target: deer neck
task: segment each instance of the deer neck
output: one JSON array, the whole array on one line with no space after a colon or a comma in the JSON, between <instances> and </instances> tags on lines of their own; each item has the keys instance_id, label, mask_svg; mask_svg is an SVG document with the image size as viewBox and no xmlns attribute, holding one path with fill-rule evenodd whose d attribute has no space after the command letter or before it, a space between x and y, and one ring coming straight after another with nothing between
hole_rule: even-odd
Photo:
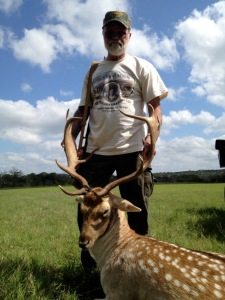
<instances>
[{"instance_id":1,"label":"deer neck","mask_svg":"<svg viewBox=\"0 0 225 300\"><path fill-rule=\"evenodd\" d=\"M115 212L112 217L108 227L104 234L96 241L94 245L90 250L91 253L94 257L100 269L102 268L104 264L108 261L109 257L111 257L115 254L116 256L117 251L125 246L130 239L129 238L135 233L130 228L128 224L125 212L119 210L115 210Z\"/></svg>"}]
</instances>

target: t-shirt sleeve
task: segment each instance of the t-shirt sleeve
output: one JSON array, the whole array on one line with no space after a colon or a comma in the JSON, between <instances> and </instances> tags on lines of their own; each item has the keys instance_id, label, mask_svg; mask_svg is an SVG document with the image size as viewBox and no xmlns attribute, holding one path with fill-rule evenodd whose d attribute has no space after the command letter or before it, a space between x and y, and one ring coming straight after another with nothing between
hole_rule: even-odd
<instances>
[{"instance_id":1,"label":"t-shirt sleeve","mask_svg":"<svg viewBox=\"0 0 225 300\"><path fill-rule=\"evenodd\" d=\"M165 98L168 92L168 90L164 83L155 67L151 64L149 63L145 68L143 73L143 77L141 81L142 87L142 91L143 99L146 103L157 97L161 97L159 98L161 99Z\"/></svg>"}]
</instances>

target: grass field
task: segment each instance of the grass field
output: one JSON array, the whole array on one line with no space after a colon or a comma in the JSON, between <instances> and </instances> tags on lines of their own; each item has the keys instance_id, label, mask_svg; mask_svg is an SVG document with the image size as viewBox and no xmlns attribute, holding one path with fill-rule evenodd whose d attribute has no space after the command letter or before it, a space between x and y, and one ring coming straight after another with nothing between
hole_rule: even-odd
<instances>
[{"instance_id":1,"label":"grass field","mask_svg":"<svg viewBox=\"0 0 225 300\"><path fill-rule=\"evenodd\" d=\"M80 266L79 251L77 240L79 235L76 224L76 206L73 199L65 195L56 187L17 189L0 190L0 300L38 300L61 299L68 300L72 299L87 300L92 299L100 290L97 273L86 275ZM175 243L190 248L225 253L225 215L224 184L157 184L149 205L151 233L154 237Z\"/></svg>"}]
</instances>

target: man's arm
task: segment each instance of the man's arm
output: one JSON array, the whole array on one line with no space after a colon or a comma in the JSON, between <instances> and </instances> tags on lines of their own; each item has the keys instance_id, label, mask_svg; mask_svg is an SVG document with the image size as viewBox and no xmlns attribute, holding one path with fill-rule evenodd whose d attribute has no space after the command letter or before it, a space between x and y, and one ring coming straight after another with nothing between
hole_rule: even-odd
<instances>
[{"instance_id":1,"label":"man's arm","mask_svg":"<svg viewBox=\"0 0 225 300\"><path fill-rule=\"evenodd\" d=\"M162 115L160 103L160 97L157 97L148 102L148 112L150 117L152 114L152 110L151 106L153 107L154 111L153 110L153 115L154 115L157 126L157 140L158 138L160 133L160 129L162 124Z\"/></svg>"}]
</instances>

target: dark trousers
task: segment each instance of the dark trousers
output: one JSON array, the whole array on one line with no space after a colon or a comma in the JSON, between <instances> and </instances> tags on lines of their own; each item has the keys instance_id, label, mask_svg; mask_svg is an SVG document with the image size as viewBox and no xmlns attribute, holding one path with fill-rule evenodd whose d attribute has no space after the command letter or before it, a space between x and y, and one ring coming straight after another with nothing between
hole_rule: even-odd
<instances>
[{"instance_id":1,"label":"dark trousers","mask_svg":"<svg viewBox=\"0 0 225 300\"><path fill-rule=\"evenodd\" d=\"M137 166L137 160L139 152L135 152L127 154L120 155L108 156L98 155L94 154L90 160L83 164L79 165L78 173L85 177L91 187L104 187L109 181L113 173L116 171L118 179L135 171ZM131 202L135 205L141 208L141 212L131 213L133 212L128 213L128 222L131 228L138 233L144 235L148 233L148 211L146 203L146 197L144 193L143 182L139 178L120 185L119 188L121 197ZM82 218L79 206L78 207L78 225L81 230L82 224Z\"/></svg>"}]
</instances>

